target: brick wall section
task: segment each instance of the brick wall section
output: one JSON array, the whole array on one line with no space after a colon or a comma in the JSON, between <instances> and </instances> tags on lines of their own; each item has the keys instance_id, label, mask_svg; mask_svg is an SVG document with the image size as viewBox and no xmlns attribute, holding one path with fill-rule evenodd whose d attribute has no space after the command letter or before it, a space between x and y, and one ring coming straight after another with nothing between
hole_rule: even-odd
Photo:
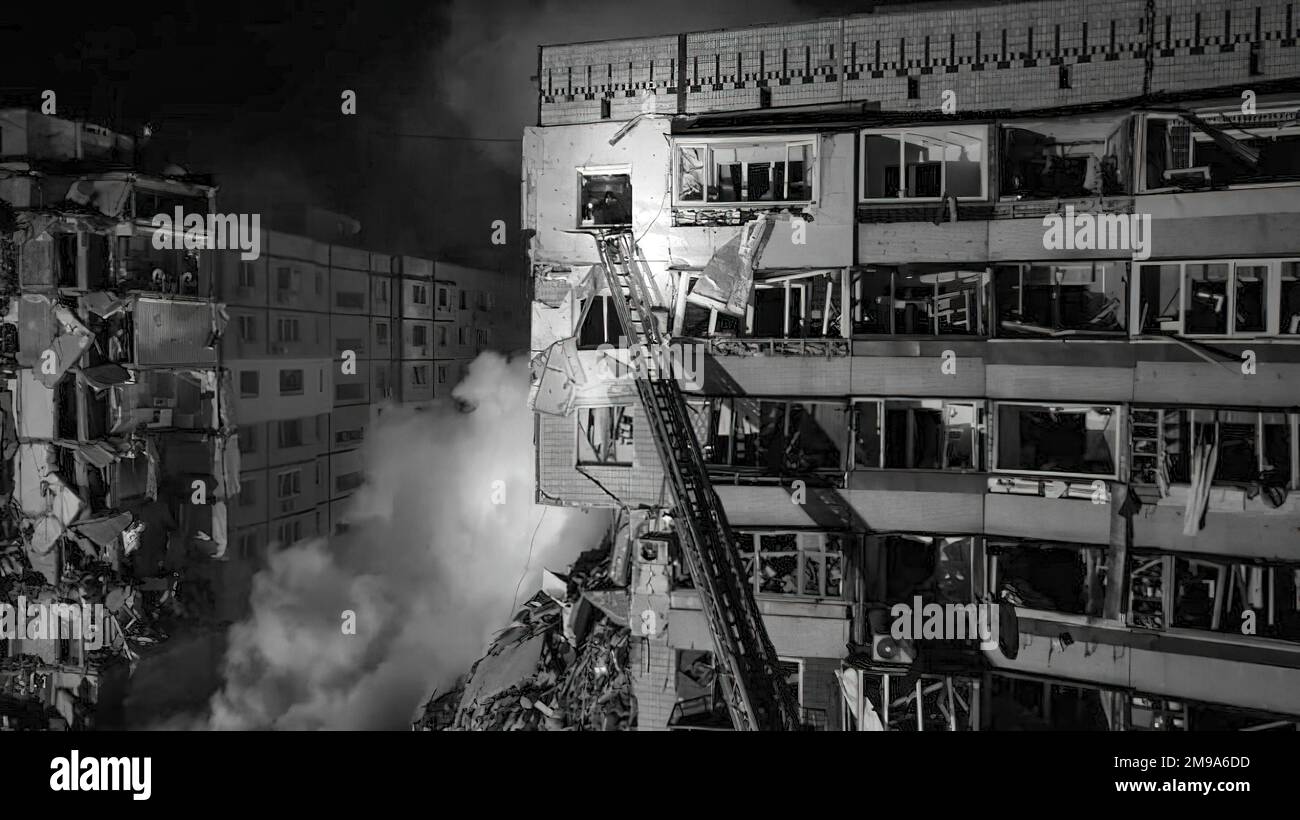
<instances>
[{"instance_id":1,"label":"brick wall section","mask_svg":"<svg viewBox=\"0 0 1300 820\"><path fill-rule=\"evenodd\" d=\"M840 731L841 715L839 684L833 673L840 667L840 661L833 659L805 658L802 683L803 691L803 707L809 709L819 709L824 711L827 721L827 731Z\"/></svg>"},{"instance_id":2,"label":"brick wall section","mask_svg":"<svg viewBox=\"0 0 1300 820\"><path fill-rule=\"evenodd\" d=\"M639 403L635 402L632 410L633 436L635 452L633 466L598 466L584 465L582 469L620 500L616 501L597 484L577 469L577 415L561 417L537 413L538 485L542 502L559 500L563 503L602 507L635 506L642 504L665 504L668 494L663 478L663 472L653 440Z\"/></svg>"},{"instance_id":3,"label":"brick wall section","mask_svg":"<svg viewBox=\"0 0 1300 820\"><path fill-rule=\"evenodd\" d=\"M637 731L652 731L665 730L677 698L675 683L675 652L668 644L666 635L653 638L633 637L630 648L630 658L633 693L637 699L638 717Z\"/></svg>"},{"instance_id":4,"label":"brick wall section","mask_svg":"<svg viewBox=\"0 0 1300 820\"><path fill-rule=\"evenodd\" d=\"M884 110L937 110L945 90L955 91L958 110L1029 109L1121 99L1152 92L1192 90L1296 77L1300 72L1298 4L1272 0L1149 0L1040 0L973 7L966 4L917 10L883 9L876 13L802 23L542 48L539 112L542 126L599 121L602 98L610 101L610 120L627 119L642 111L641 95L654 93L658 112L677 112L679 90L687 113L757 109L765 92L772 107L858 101L879 102ZM1257 49L1256 74L1251 75L1251 48ZM909 98L909 81L916 84L915 98Z\"/></svg>"}]
</instances>

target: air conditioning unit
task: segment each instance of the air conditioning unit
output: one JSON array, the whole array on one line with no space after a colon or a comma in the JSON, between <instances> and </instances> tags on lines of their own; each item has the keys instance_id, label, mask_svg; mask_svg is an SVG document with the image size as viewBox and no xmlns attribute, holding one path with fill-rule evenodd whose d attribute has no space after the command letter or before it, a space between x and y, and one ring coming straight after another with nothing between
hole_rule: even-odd
<instances>
[{"instance_id":1,"label":"air conditioning unit","mask_svg":"<svg viewBox=\"0 0 1300 820\"><path fill-rule=\"evenodd\" d=\"M272 353L277 354L284 354L288 352L288 346L284 344L272 344L271 349Z\"/></svg>"},{"instance_id":2,"label":"air conditioning unit","mask_svg":"<svg viewBox=\"0 0 1300 820\"><path fill-rule=\"evenodd\" d=\"M911 664L915 659L915 648L912 642L907 640L897 640L887 634L872 634L871 652L873 661L879 663L906 665Z\"/></svg>"}]
</instances>

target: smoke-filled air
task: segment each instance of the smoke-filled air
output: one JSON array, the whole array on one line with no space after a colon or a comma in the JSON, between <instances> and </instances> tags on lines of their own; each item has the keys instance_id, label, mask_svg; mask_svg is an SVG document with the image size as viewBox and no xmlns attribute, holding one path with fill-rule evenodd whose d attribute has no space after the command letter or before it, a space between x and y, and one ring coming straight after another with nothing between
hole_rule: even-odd
<instances>
[{"instance_id":1,"label":"smoke-filled air","mask_svg":"<svg viewBox=\"0 0 1300 820\"><path fill-rule=\"evenodd\" d=\"M463 407L444 402L426 412L386 409L364 445L368 482L354 498L346 533L304 542L271 555L268 566L255 578L249 619L232 627L223 669L224 685L211 701L210 726L220 729L405 729L420 702L436 687L445 688L479 656L492 632L509 622L517 586L521 601L536 589L543 566L562 570L582 551L598 543L608 521L599 514L533 505L532 417L527 406L527 361L488 353L480 356L454 394ZM355 612L355 635L344 634L346 611Z\"/></svg>"}]
</instances>

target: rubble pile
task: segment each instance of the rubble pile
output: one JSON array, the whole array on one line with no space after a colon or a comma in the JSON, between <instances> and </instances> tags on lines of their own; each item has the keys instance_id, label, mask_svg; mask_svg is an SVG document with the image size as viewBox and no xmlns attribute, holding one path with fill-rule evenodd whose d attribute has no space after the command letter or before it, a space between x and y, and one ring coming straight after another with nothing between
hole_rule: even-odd
<instances>
[{"instance_id":1,"label":"rubble pile","mask_svg":"<svg viewBox=\"0 0 1300 820\"><path fill-rule=\"evenodd\" d=\"M466 680L457 687L430 700L412 728L419 730L504 731L613 731L630 729L634 725L636 709L631 690L626 592L618 590L610 578L608 550L593 550L580 556L568 577L548 573L544 588L519 609L513 622L495 638L482 658L474 664Z\"/></svg>"}]
</instances>

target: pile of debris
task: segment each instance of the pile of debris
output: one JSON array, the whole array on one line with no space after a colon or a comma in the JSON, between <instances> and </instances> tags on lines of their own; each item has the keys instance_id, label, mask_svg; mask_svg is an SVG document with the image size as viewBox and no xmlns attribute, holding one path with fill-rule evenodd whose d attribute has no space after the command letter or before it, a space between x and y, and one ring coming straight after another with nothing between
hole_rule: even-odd
<instances>
[{"instance_id":1,"label":"pile of debris","mask_svg":"<svg viewBox=\"0 0 1300 820\"><path fill-rule=\"evenodd\" d=\"M467 679L448 692L431 698L413 727L417 730L508 731L611 731L631 729L636 713L629 671L628 599L626 591L614 589L608 573L609 557L594 551L581 556L568 577L546 572L543 588L519 609L512 623L494 639L483 658L474 664Z\"/></svg>"}]
</instances>

